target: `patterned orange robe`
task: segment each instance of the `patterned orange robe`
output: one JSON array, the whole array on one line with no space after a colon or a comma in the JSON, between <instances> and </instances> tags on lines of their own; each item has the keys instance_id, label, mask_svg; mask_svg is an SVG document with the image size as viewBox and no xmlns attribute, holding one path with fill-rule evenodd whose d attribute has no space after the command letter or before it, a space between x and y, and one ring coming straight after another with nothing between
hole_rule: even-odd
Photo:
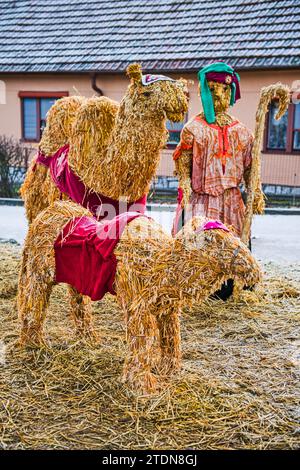
<instances>
[{"instance_id":1,"label":"patterned orange robe","mask_svg":"<svg viewBox=\"0 0 300 470\"><path fill-rule=\"evenodd\" d=\"M231 225L239 236L241 235L245 208L239 187L242 181L245 170L250 167L252 159L251 155L253 143L253 135L247 127L237 120L226 126L220 127L214 124L209 124L198 115L185 124L181 134L181 139L173 155L174 160L180 158L182 151L190 150L192 154L192 172L191 176L192 192L190 203L190 208L186 210L186 220L195 215L203 215L211 219L218 219L227 225ZM176 226L174 232L176 233Z\"/></svg>"}]
</instances>

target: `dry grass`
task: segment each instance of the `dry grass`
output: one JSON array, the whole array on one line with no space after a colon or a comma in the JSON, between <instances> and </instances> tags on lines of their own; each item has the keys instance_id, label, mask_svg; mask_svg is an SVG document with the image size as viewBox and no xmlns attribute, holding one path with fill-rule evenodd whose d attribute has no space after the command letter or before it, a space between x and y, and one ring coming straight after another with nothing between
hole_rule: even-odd
<instances>
[{"instance_id":1,"label":"dry grass","mask_svg":"<svg viewBox=\"0 0 300 470\"><path fill-rule=\"evenodd\" d=\"M3 244L0 254L0 339L6 344L6 351L0 346L1 399L0 444L2 448L25 449L143 449L147 448L164 449L225 449L233 448L280 449L299 448L300 439L299 412L299 348L300 270L292 269L285 274L277 272L272 265L268 266L265 281L265 295L256 296L246 292L242 302L209 301L182 316L183 369L162 392L151 397L137 397L119 382L126 350L124 321L114 298L108 295L103 302L94 304L95 325L102 338L97 347L75 340L72 320L68 318L69 307L63 286L57 287L51 301L46 329L51 341L51 349L21 351L15 345L19 332L15 301L20 248Z\"/></svg>"}]
</instances>

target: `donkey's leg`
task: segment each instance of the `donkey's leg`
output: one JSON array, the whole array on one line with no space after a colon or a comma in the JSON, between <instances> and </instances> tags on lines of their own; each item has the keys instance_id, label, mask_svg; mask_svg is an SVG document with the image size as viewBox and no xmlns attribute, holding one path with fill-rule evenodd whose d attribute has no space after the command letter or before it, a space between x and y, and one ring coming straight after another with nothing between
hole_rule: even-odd
<instances>
[{"instance_id":1,"label":"donkey's leg","mask_svg":"<svg viewBox=\"0 0 300 470\"><path fill-rule=\"evenodd\" d=\"M159 368L162 373L169 374L181 367L181 340L180 333L179 308L175 306L170 306L169 311L166 311L157 317L158 327L159 327L161 356Z\"/></svg>"},{"instance_id":2,"label":"donkey's leg","mask_svg":"<svg viewBox=\"0 0 300 470\"><path fill-rule=\"evenodd\" d=\"M131 384L135 388L147 392L155 391L156 385L156 380L152 372L155 362L155 337L157 330L157 325L155 317L149 313L144 311L140 311L137 306L126 313L127 321L127 339L129 347L128 356L125 361L123 373L123 380Z\"/></svg>"},{"instance_id":3,"label":"donkey's leg","mask_svg":"<svg viewBox=\"0 0 300 470\"><path fill-rule=\"evenodd\" d=\"M68 289L71 307L71 313L75 323L76 329L76 335L83 337L90 340L96 340L98 338L93 326L92 309L91 302L90 298L79 293L75 287L68 285Z\"/></svg>"},{"instance_id":4,"label":"donkey's leg","mask_svg":"<svg viewBox=\"0 0 300 470\"><path fill-rule=\"evenodd\" d=\"M25 346L40 347L46 344L43 332L43 327L50 296L52 289L52 282L48 282L44 280L39 279L39 283L32 287L28 290L27 286L21 283L24 278L19 280L18 304L21 323L20 344Z\"/></svg>"}]
</instances>

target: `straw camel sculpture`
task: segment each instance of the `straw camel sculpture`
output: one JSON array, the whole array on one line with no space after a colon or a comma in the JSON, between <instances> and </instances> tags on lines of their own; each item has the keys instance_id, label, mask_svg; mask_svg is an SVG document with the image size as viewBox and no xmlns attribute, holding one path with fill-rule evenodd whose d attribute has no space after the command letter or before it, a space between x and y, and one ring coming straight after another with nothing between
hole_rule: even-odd
<instances>
[{"instance_id":1,"label":"straw camel sculpture","mask_svg":"<svg viewBox=\"0 0 300 470\"><path fill-rule=\"evenodd\" d=\"M114 287L117 299L125 315L129 350L125 361L123 377L132 387L146 391L153 391L156 385L155 368L162 374L166 376L180 367L181 357L179 316L183 306L190 306L195 302L201 302L218 289L227 278L237 279L244 284L253 285L260 280L260 268L248 249L241 241L230 232L221 229L207 230L201 229L207 220L202 218L193 218L174 239L163 231L160 225L147 217L140 215L126 225L113 252L117 262L114 280ZM64 228L69 227L74 227L87 215L89 222L100 228L104 224L93 219L87 210L71 202L59 201L39 214L30 227L24 246L19 278L18 307L22 325L20 342L24 345L40 346L44 344L43 325L52 288L56 282L56 257L54 245ZM95 336L90 313L81 302L74 302L72 313L75 322L77 334L90 338ZM62 239L62 249L66 239Z\"/></svg>"},{"instance_id":2,"label":"straw camel sculpture","mask_svg":"<svg viewBox=\"0 0 300 470\"><path fill-rule=\"evenodd\" d=\"M141 199L148 193L151 181L155 175L160 155L160 151L165 145L167 140L166 119L173 121L182 121L188 108L185 80L164 79L151 82L145 86L140 64L132 64L127 69L127 74L132 81L120 105L106 97L94 98L84 100L77 98L60 100L50 109L45 131L39 149L51 158L51 153L57 150L57 134L63 135L59 145L69 144L67 159L69 168L85 186L87 192L96 193L99 197L99 208L103 199L109 198L116 202L121 201L132 203ZM21 190L21 194L25 202L27 217L30 224L39 211L61 197L59 191L49 191L49 176L46 181L44 177L48 170L44 168L40 169L40 165L33 164L30 168ZM68 110L68 103L72 109ZM51 145L51 140L56 143Z\"/></svg>"}]
</instances>

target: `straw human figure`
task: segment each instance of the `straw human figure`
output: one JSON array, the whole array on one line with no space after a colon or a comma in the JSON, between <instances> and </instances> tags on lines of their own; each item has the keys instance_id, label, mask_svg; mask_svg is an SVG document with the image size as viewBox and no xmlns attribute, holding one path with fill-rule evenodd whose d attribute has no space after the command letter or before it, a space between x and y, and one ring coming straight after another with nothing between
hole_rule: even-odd
<instances>
[{"instance_id":1,"label":"straw human figure","mask_svg":"<svg viewBox=\"0 0 300 470\"><path fill-rule=\"evenodd\" d=\"M237 235L241 236L245 209L239 186L244 179L248 187L248 179L252 161L251 155L253 142L252 132L240 121L229 114L229 108L241 97L240 88L240 77L234 69L224 62L217 62L204 67L198 72L199 88L203 111L189 120L185 125L181 133L180 142L174 152L173 156L179 181L178 204L172 233L176 234L182 224L187 221L193 216L205 216L213 219L217 219L234 228ZM262 193L257 190L256 197L263 198Z\"/></svg>"},{"instance_id":2,"label":"straw human figure","mask_svg":"<svg viewBox=\"0 0 300 470\"><path fill-rule=\"evenodd\" d=\"M255 285L261 277L260 268L248 249L240 240L225 228L206 229L207 219L199 218L192 219L187 227L174 238L165 233L160 225L145 216L139 214L124 227L113 253L117 262L114 280L114 288L118 302L124 313L127 329L128 352L125 359L123 377L132 387L146 391L154 391L157 379L155 370L163 376L167 376L180 368L181 358L180 323L179 319L182 308L203 301L228 278L238 279L242 284ZM57 254L54 247L57 239L67 226L69 230L63 237L60 245L62 250L71 231L70 227L77 227L82 221L100 227L104 224L93 219L86 210L71 202L59 201L38 215L30 227L24 246L19 278L18 301L19 315L22 323L20 340L23 345L40 346L45 343L43 328L50 296L53 287L56 282ZM78 302L72 311L76 327L76 334L91 338L95 337L91 314ZM84 268L87 278L90 267L88 263ZM82 278L84 273L77 274Z\"/></svg>"},{"instance_id":3,"label":"straw human figure","mask_svg":"<svg viewBox=\"0 0 300 470\"><path fill-rule=\"evenodd\" d=\"M166 120L181 121L188 108L186 84L185 80L174 80L162 76L142 75L140 64L131 64L126 70L131 82L120 104L105 97L85 99L76 110L71 129L62 144L70 144L65 150L66 171L75 176L84 188L82 199L74 200L69 187L64 187L48 198L48 191L37 189L44 183L40 180L38 185L34 184L36 172L31 167L21 191L25 204L28 220L32 222L39 210L60 197L60 193L66 194L70 198L88 208L98 217L102 205L110 203L115 207L120 200L129 204L142 200L145 207L145 195L148 193L151 181L155 175L160 156L160 150L166 145L167 137ZM47 127L40 146L49 156L53 149L49 142L56 134L61 115L55 112L59 105L55 104L49 112ZM87 193L97 197L99 202L95 207L90 204ZM48 145L46 150L44 141L47 137ZM51 132L51 126L55 126L55 132ZM51 175L56 167L52 166Z\"/></svg>"}]
</instances>

